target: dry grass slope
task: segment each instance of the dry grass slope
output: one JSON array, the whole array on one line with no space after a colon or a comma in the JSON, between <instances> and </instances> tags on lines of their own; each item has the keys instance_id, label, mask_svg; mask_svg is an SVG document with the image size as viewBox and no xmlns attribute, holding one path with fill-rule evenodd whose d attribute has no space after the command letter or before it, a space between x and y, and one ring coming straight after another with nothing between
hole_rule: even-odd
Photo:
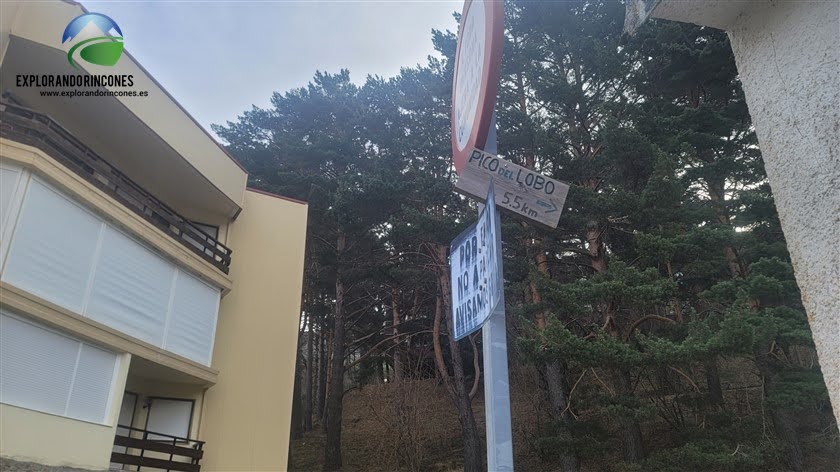
<instances>
[{"instance_id":1,"label":"dry grass slope","mask_svg":"<svg viewBox=\"0 0 840 472\"><path fill-rule=\"evenodd\" d=\"M402 471L445 472L462 470L462 440L456 412L444 386L433 379L390 384L370 385L347 393L344 400L342 447L343 472L381 472ZM547 425L543 412L547 411L545 400L536 384L537 375L533 368L524 366L511 370L511 388L515 462L518 471L547 472L556 470L556 464L540 461L537 439ZM755 388L758 377L749 363L728 361L720 364L728 411L757 414L761 403L760 389ZM810 472L840 472L840 454L835 431L822 434L812 434L803 446L806 451L806 469ZM322 470L324 435L317 429L290 444L290 472L317 472ZM615 454L599 454L585 458L581 472L600 472L620 469L620 445L603 443L603 449ZM646 445L650 451L674 447L675 432L663 421L650 422L644 433ZM483 391L479 390L472 404L479 431L484 431L484 412ZM581 382L577 389L599 389L600 385L588 375ZM582 405L578 406L573 394L572 407L576 414L584 419L588 414ZM765 472L784 472L785 467L768 467Z\"/></svg>"}]
</instances>

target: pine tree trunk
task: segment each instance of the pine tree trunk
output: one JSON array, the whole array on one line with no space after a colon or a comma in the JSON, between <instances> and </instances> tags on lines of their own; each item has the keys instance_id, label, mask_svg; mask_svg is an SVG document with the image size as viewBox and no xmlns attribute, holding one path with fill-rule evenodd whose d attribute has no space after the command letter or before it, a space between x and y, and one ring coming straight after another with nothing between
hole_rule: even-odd
<instances>
[{"instance_id":1,"label":"pine tree trunk","mask_svg":"<svg viewBox=\"0 0 840 472\"><path fill-rule=\"evenodd\" d=\"M769 413L778 437L783 443L785 461L792 470L798 472L803 470L803 453L801 448L792 413L785 408L769 407ZM779 380L777 374L778 370L769 359L770 346L769 344L755 354L756 365L764 380L764 387L765 397L771 395L778 386ZM724 199L724 181L720 178L715 181L708 181L710 199L715 210L718 221L722 224L731 227L731 223ZM743 278L747 276L746 265L734 247L724 246L724 253L732 278ZM759 308L757 301L752 301L755 309Z\"/></svg>"},{"instance_id":2,"label":"pine tree trunk","mask_svg":"<svg viewBox=\"0 0 840 472\"><path fill-rule=\"evenodd\" d=\"M580 467L579 458L571 445L573 437L567 424L573 420L567 408L570 388L566 366L559 361L547 362L544 366L552 418L557 423L558 435L569 447L559 453L560 464L562 472L577 472ZM538 249L535 258L537 269L542 273L548 276L547 258L538 241L534 246ZM542 298L534 280L529 283L532 303L538 304L542 302ZM545 312L541 310L536 314L536 324L538 329L543 330L546 326Z\"/></svg>"},{"instance_id":3,"label":"pine tree trunk","mask_svg":"<svg viewBox=\"0 0 840 472\"><path fill-rule=\"evenodd\" d=\"M300 369L296 369L294 380L292 401L290 440L299 439L302 437L303 429L302 403L301 398L302 393L300 380L301 374Z\"/></svg>"},{"instance_id":4,"label":"pine tree trunk","mask_svg":"<svg viewBox=\"0 0 840 472\"><path fill-rule=\"evenodd\" d=\"M325 319L321 323L319 336L318 361L318 368L317 391L316 389L317 398L315 405L315 416L321 425L323 425L323 419L326 394L327 362L328 357L326 341L327 323Z\"/></svg>"},{"instance_id":5,"label":"pine tree trunk","mask_svg":"<svg viewBox=\"0 0 840 472\"><path fill-rule=\"evenodd\" d=\"M586 237L588 245L588 250L590 257L590 264L595 273L602 273L607 271L608 266L606 256L606 247L603 238L603 230L597 221L590 221L587 226Z\"/></svg>"},{"instance_id":6,"label":"pine tree trunk","mask_svg":"<svg viewBox=\"0 0 840 472\"><path fill-rule=\"evenodd\" d=\"M461 423L464 443L464 472L480 472L484 471L482 442L477 427L470 400L469 393L466 388L463 366L463 361L459 347L453 336L449 335L449 344L453 365L454 382L457 395L456 405L458 410L459 422ZM450 319L450 332L452 332L451 321Z\"/></svg>"},{"instance_id":7,"label":"pine tree trunk","mask_svg":"<svg viewBox=\"0 0 840 472\"><path fill-rule=\"evenodd\" d=\"M321 421L322 428L326 428L326 420L327 404L329 400L330 390L330 386L332 382L331 362L332 356L333 330L330 330L327 334L325 352L325 363L324 361L325 373L324 394L323 399Z\"/></svg>"},{"instance_id":8,"label":"pine tree trunk","mask_svg":"<svg viewBox=\"0 0 840 472\"><path fill-rule=\"evenodd\" d=\"M784 459L787 464L793 471L798 472L804 471L803 454L799 441L798 434L795 427L795 421L790 411L786 409L776 408L769 408L769 412L777 435L783 444L784 450Z\"/></svg>"},{"instance_id":9,"label":"pine tree trunk","mask_svg":"<svg viewBox=\"0 0 840 472\"><path fill-rule=\"evenodd\" d=\"M704 362L708 392L708 398L711 404L723 408L725 405L717 364L717 358L712 358Z\"/></svg>"},{"instance_id":10,"label":"pine tree trunk","mask_svg":"<svg viewBox=\"0 0 840 472\"><path fill-rule=\"evenodd\" d=\"M326 406L325 419L326 436L325 441L325 458L323 468L324 472L340 470L342 464L341 455L342 401L344 385L344 315L345 289L340 264L340 260L345 247L345 235L339 231L336 248L339 258L339 266L336 276L334 323L332 345L332 357L330 361L330 382Z\"/></svg>"},{"instance_id":11,"label":"pine tree trunk","mask_svg":"<svg viewBox=\"0 0 840 472\"><path fill-rule=\"evenodd\" d=\"M785 462L795 472L804 472L803 453L799 440L799 436L796 430L794 416L789 409L768 406L768 412L774 427L776 434L783 445ZM779 381L778 374L778 366L774 366L769 357L771 347L769 344L755 354L756 365L763 378L765 400L778 388Z\"/></svg>"},{"instance_id":12,"label":"pine tree trunk","mask_svg":"<svg viewBox=\"0 0 840 472\"><path fill-rule=\"evenodd\" d=\"M450 394L450 396L454 398L455 394L447 368L443 357L440 339L442 316L442 304L440 295L438 293L436 300L433 327L433 350L435 363L437 370Z\"/></svg>"},{"instance_id":13,"label":"pine tree trunk","mask_svg":"<svg viewBox=\"0 0 840 472\"><path fill-rule=\"evenodd\" d=\"M725 198L724 175L716 176L715 180L707 179L707 185L709 189L709 195L712 206L715 210L716 218L720 224L725 226L731 229L731 220L725 202ZM746 267L736 248L726 244L723 249L724 254L730 273L733 278L742 278L747 276Z\"/></svg>"},{"instance_id":14,"label":"pine tree trunk","mask_svg":"<svg viewBox=\"0 0 840 472\"><path fill-rule=\"evenodd\" d=\"M558 425L558 434L561 440L568 445L568 449L561 452L559 458L562 472L577 472L580 467L580 462L575 450L571 444L573 437L568 425L572 418L568 410L569 392L568 372L566 366L559 361L547 362L545 368L552 414Z\"/></svg>"},{"instance_id":15,"label":"pine tree trunk","mask_svg":"<svg viewBox=\"0 0 840 472\"><path fill-rule=\"evenodd\" d=\"M307 334L307 353L305 370L304 375L303 398L303 432L311 431L313 427L312 421L313 413L313 392L314 352L313 344L314 340L313 331L313 324L311 315L308 315L306 324Z\"/></svg>"},{"instance_id":16,"label":"pine tree trunk","mask_svg":"<svg viewBox=\"0 0 840 472\"><path fill-rule=\"evenodd\" d=\"M402 368L400 347L401 345L400 340L397 336L399 333L400 318L398 300L398 292L396 288L392 288L391 294L393 323L392 336L394 336L393 361L393 369L394 373L392 381L398 383L402 380L403 371Z\"/></svg>"},{"instance_id":17,"label":"pine tree trunk","mask_svg":"<svg viewBox=\"0 0 840 472\"><path fill-rule=\"evenodd\" d=\"M644 457L644 448L641 430L637 420L626 415L619 416L619 424L622 442L622 447L624 460L632 463L641 461ZM633 396L631 380L629 372L623 371L615 371L614 376L618 394L624 396Z\"/></svg>"},{"instance_id":18,"label":"pine tree trunk","mask_svg":"<svg viewBox=\"0 0 840 472\"><path fill-rule=\"evenodd\" d=\"M627 415L620 415L619 424L624 459L628 462L640 462L644 457L644 448L641 430L638 420ZM587 226L586 236L591 267L595 273L602 273L608 271L608 262L606 256L606 247L603 236L604 230L597 221L590 221ZM618 394L624 396L634 396L629 372L616 370L613 374ZM614 307L608 307L605 311L604 326L613 337L620 337L620 330L616 323Z\"/></svg>"},{"instance_id":19,"label":"pine tree trunk","mask_svg":"<svg viewBox=\"0 0 840 472\"><path fill-rule=\"evenodd\" d=\"M729 215L725 202L725 197L724 176L721 175L707 181L709 192L710 200L716 216L717 222L731 229L731 223ZM723 406L724 402L717 366L717 358L705 363L707 383L709 391L709 399L712 404ZM734 278L742 278L746 276L746 270L745 265L738 252L734 247L727 245L723 248L724 256L731 276Z\"/></svg>"},{"instance_id":20,"label":"pine tree trunk","mask_svg":"<svg viewBox=\"0 0 840 472\"><path fill-rule=\"evenodd\" d=\"M452 335L453 331L451 312L449 305L451 293L447 260L447 248L442 245L436 245L435 250L439 291L436 298L436 303L434 327L434 343L436 364L443 378L458 413L464 444L464 472L480 472L484 470L483 450L482 443L477 427L465 381L463 361L458 344ZM454 377L450 380L442 355L439 340L441 321L445 315L447 321L449 345Z\"/></svg>"},{"instance_id":21,"label":"pine tree trunk","mask_svg":"<svg viewBox=\"0 0 840 472\"><path fill-rule=\"evenodd\" d=\"M676 296L671 300L672 307L674 314L675 320L679 325L685 321L683 316L681 303L680 298ZM666 266L668 277L673 280L675 280L674 274L672 266L671 261L667 261Z\"/></svg>"}]
</instances>

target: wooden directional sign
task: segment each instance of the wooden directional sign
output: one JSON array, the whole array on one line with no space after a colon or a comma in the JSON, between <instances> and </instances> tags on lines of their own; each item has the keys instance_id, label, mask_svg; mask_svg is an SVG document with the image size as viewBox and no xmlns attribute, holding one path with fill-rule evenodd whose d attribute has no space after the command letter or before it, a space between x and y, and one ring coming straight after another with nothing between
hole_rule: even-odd
<instances>
[{"instance_id":1,"label":"wooden directional sign","mask_svg":"<svg viewBox=\"0 0 840 472\"><path fill-rule=\"evenodd\" d=\"M482 201L487 193L491 178L495 183L496 205L512 212L517 215L553 228L557 226L569 188L567 184L550 178L531 170L477 149L473 149L468 158L455 186L459 191Z\"/></svg>"}]
</instances>

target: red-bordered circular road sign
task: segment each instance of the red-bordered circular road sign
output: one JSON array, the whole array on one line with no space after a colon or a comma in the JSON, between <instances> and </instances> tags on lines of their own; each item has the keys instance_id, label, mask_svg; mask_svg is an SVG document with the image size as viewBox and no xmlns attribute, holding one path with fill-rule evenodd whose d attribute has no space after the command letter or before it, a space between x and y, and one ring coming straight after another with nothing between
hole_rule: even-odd
<instances>
[{"instance_id":1,"label":"red-bordered circular road sign","mask_svg":"<svg viewBox=\"0 0 840 472\"><path fill-rule=\"evenodd\" d=\"M492 118L498 89L503 41L503 0L465 0L461 21L454 69L451 123L453 156L456 172L460 174L473 148L484 149Z\"/></svg>"}]
</instances>

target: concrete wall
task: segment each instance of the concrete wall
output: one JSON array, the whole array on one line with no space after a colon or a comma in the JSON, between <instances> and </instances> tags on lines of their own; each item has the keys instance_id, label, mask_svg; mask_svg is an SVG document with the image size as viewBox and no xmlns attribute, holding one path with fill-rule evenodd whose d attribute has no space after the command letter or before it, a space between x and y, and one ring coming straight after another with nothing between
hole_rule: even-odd
<instances>
[{"instance_id":1,"label":"concrete wall","mask_svg":"<svg viewBox=\"0 0 840 472\"><path fill-rule=\"evenodd\" d=\"M202 470L286 470L302 284L307 209L306 205L248 190L246 194L242 214L229 228L229 243L234 255L230 274L235 282L234 288L221 302L212 367L219 370L218 382L205 393L199 439L206 441Z\"/></svg>"},{"instance_id":2,"label":"concrete wall","mask_svg":"<svg viewBox=\"0 0 840 472\"><path fill-rule=\"evenodd\" d=\"M836 417L840 420L840 54L840 2L833 1L754 3L729 26L728 31L775 200L812 330L825 380L830 394Z\"/></svg>"},{"instance_id":3,"label":"concrete wall","mask_svg":"<svg viewBox=\"0 0 840 472\"><path fill-rule=\"evenodd\" d=\"M118 416L131 355L125 354L120 357L119 369L113 385L108 424L100 424L87 422L4 404L0 404L0 456L7 459L53 466L64 466L95 470L108 470Z\"/></svg>"}]
</instances>

